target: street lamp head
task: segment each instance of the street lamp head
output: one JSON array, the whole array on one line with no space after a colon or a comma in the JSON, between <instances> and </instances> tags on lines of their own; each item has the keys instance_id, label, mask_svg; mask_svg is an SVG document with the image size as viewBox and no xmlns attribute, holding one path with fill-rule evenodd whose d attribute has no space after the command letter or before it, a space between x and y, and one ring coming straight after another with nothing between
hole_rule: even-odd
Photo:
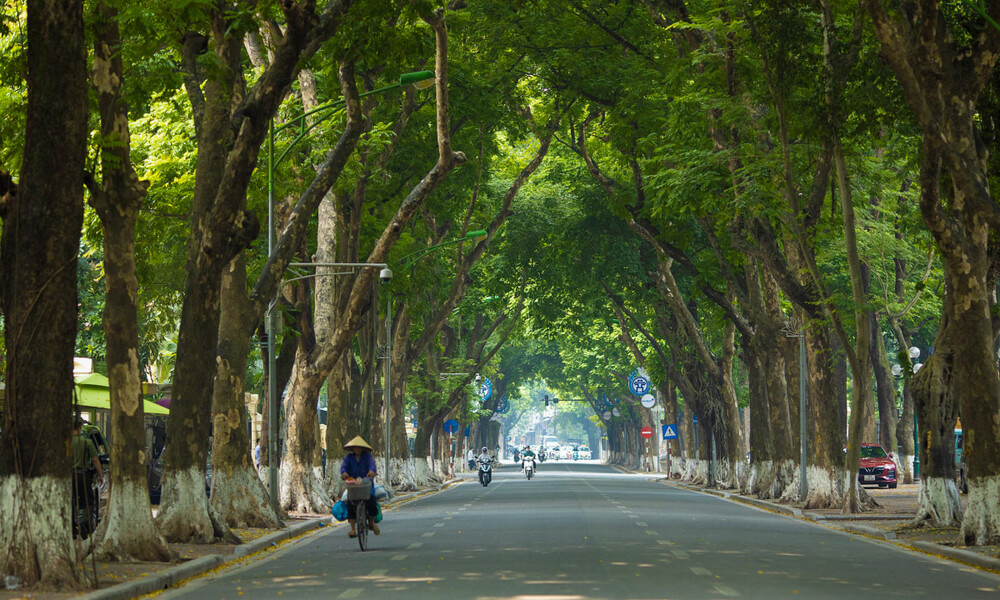
<instances>
[{"instance_id":1,"label":"street lamp head","mask_svg":"<svg viewBox=\"0 0 1000 600\"><path fill-rule=\"evenodd\" d=\"M475 231L470 231L466 233L465 239L469 240L482 239L487 237L488 233L486 230L473 230Z\"/></svg>"},{"instance_id":2,"label":"street lamp head","mask_svg":"<svg viewBox=\"0 0 1000 600\"><path fill-rule=\"evenodd\" d=\"M921 353L919 348L915 346L913 346L909 348L908 352L911 359L917 359L920 355Z\"/></svg>"},{"instance_id":3,"label":"street lamp head","mask_svg":"<svg viewBox=\"0 0 1000 600\"><path fill-rule=\"evenodd\" d=\"M412 85L420 90L430 88L434 83L435 74L431 71L419 71L417 72L406 73L400 76L399 82L401 86Z\"/></svg>"},{"instance_id":4,"label":"street lamp head","mask_svg":"<svg viewBox=\"0 0 1000 600\"><path fill-rule=\"evenodd\" d=\"M891 372L894 376L898 377L902 374L903 370L902 366L896 364L891 367Z\"/></svg>"},{"instance_id":5,"label":"street lamp head","mask_svg":"<svg viewBox=\"0 0 1000 600\"><path fill-rule=\"evenodd\" d=\"M381 283L387 283L391 281L393 276L392 270L388 268L382 268L379 275Z\"/></svg>"},{"instance_id":6,"label":"street lamp head","mask_svg":"<svg viewBox=\"0 0 1000 600\"><path fill-rule=\"evenodd\" d=\"M917 364L913 365L913 372L916 373L922 368L923 364L924 363L915 363Z\"/></svg>"}]
</instances>

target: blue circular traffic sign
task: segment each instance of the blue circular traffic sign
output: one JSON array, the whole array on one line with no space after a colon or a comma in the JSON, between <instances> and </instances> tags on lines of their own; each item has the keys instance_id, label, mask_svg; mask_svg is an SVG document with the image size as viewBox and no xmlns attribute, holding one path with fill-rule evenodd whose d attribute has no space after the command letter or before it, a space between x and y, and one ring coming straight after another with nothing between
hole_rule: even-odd
<instances>
[{"instance_id":1,"label":"blue circular traffic sign","mask_svg":"<svg viewBox=\"0 0 1000 600\"><path fill-rule=\"evenodd\" d=\"M459 425L456 419L450 419L444 422L444 429L447 434L452 434L458 431Z\"/></svg>"},{"instance_id":2,"label":"blue circular traffic sign","mask_svg":"<svg viewBox=\"0 0 1000 600\"><path fill-rule=\"evenodd\" d=\"M637 375L629 381L629 388L632 393L637 396L643 396L649 391L650 383L648 379Z\"/></svg>"},{"instance_id":3,"label":"blue circular traffic sign","mask_svg":"<svg viewBox=\"0 0 1000 600\"><path fill-rule=\"evenodd\" d=\"M479 389L479 394L484 401L489 399L491 397L493 388L491 380L488 377L483 379Z\"/></svg>"}]
</instances>

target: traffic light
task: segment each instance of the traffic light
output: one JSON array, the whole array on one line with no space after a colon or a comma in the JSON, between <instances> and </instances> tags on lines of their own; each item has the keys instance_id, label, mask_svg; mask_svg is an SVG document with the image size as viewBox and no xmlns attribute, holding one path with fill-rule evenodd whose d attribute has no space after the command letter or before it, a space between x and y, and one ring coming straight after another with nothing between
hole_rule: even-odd
<instances>
[{"instance_id":1,"label":"traffic light","mask_svg":"<svg viewBox=\"0 0 1000 600\"><path fill-rule=\"evenodd\" d=\"M549 405L549 398L546 394L546 396L544 396L544 401L545 407L548 407Z\"/></svg>"}]
</instances>

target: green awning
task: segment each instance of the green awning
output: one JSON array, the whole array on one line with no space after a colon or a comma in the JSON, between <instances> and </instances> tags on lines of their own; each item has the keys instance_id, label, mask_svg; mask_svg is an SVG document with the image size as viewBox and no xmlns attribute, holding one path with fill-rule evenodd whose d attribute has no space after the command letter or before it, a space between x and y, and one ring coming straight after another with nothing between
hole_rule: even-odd
<instances>
[{"instance_id":1,"label":"green awning","mask_svg":"<svg viewBox=\"0 0 1000 600\"><path fill-rule=\"evenodd\" d=\"M87 375L75 376L75 388L76 396L73 402L81 407L110 410L110 394L108 378L98 373ZM169 413L168 409L148 400L144 400L143 409L146 415L165 415Z\"/></svg>"}]
</instances>

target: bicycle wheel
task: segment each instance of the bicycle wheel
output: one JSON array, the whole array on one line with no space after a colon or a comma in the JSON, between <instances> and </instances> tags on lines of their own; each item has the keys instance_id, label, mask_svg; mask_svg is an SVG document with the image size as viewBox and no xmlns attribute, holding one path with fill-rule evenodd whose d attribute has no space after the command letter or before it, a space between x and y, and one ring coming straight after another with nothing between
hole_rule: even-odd
<instances>
[{"instance_id":1,"label":"bicycle wheel","mask_svg":"<svg viewBox=\"0 0 1000 600\"><path fill-rule=\"evenodd\" d=\"M363 500L357 503L356 513L357 519L356 525L357 537L361 551L365 551L367 547L368 519L366 504Z\"/></svg>"}]
</instances>

